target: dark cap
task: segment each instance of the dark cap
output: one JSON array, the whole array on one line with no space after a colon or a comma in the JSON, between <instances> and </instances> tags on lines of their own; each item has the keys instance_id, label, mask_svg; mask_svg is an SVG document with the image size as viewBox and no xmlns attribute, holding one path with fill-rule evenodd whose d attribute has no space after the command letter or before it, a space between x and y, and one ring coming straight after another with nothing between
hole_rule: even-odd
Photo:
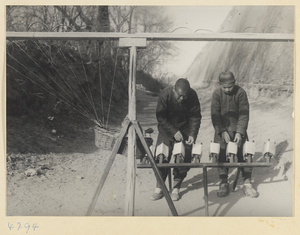
<instances>
[{"instance_id":1,"label":"dark cap","mask_svg":"<svg viewBox=\"0 0 300 235\"><path fill-rule=\"evenodd\" d=\"M228 84L228 85L235 82L235 78L232 72L228 71L224 71L226 72L222 72L219 76L219 83L222 85Z\"/></svg>"}]
</instances>

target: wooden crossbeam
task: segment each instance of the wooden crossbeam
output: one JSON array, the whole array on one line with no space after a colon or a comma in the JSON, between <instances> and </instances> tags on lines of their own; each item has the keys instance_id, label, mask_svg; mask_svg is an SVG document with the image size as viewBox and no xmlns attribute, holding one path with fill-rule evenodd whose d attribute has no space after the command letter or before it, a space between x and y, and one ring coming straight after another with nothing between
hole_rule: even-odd
<instances>
[{"instance_id":1,"label":"wooden crossbeam","mask_svg":"<svg viewBox=\"0 0 300 235\"><path fill-rule=\"evenodd\" d=\"M121 38L145 38L151 41L218 41L246 41L250 42L257 41L282 42L294 42L294 34L261 33L200 33L186 34L164 33L139 33L135 34L119 33L91 32L6 32L6 40L20 40L24 39L39 40L41 39L46 40L81 40L93 39L97 40L102 39L106 39L117 40Z\"/></svg>"}]
</instances>

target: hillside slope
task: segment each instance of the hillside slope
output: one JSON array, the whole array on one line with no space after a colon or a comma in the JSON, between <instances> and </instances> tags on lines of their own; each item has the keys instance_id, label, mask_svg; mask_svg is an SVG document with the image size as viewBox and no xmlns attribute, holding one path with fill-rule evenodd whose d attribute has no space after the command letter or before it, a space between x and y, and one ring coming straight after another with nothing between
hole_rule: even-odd
<instances>
[{"instance_id":1,"label":"hillside slope","mask_svg":"<svg viewBox=\"0 0 300 235\"><path fill-rule=\"evenodd\" d=\"M187 71L185 75L190 81L193 84L200 87L208 87L217 82L218 76L223 70L231 70L235 75L239 83L250 84L255 88L251 90L251 96L257 96L261 91L265 92L267 89L271 89L271 93L283 93L287 96L291 96L292 92L293 78L293 66L294 60L293 58L294 42L209 42L203 49L195 59ZM258 6L254 7L250 6L244 7L234 7L220 28L218 32L255 33L294 33L294 7L268 6Z\"/></svg>"}]
</instances>

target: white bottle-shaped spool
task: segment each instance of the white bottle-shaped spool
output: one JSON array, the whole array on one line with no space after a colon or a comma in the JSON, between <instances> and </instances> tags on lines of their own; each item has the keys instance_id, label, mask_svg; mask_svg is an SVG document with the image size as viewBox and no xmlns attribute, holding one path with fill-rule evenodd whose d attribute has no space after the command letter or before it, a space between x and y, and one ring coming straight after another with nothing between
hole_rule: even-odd
<instances>
[{"instance_id":1,"label":"white bottle-shaped spool","mask_svg":"<svg viewBox=\"0 0 300 235\"><path fill-rule=\"evenodd\" d=\"M268 141L264 143L263 154L264 155L268 153L269 154L272 156L274 156L276 151L276 144L275 142L271 142L270 139Z\"/></svg>"},{"instance_id":2,"label":"white bottle-shaped spool","mask_svg":"<svg viewBox=\"0 0 300 235\"><path fill-rule=\"evenodd\" d=\"M253 142L247 141L246 141L243 146L243 156L250 155L252 155L252 157L255 153L255 144L253 140Z\"/></svg>"},{"instance_id":3,"label":"white bottle-shaped spool","mask_svg":"<svg viewBox=\"0 0 300 235\"><path fill-rule=\"evenodd\" d=\"M211 142L210 145L210 154L214 154L212 153L219 155L220 151L220 144L219 143L215 143Z\"/></svg>"},{"instance_id":4,"label":"white bottle-shaped spool","mask_svg":"<svg viewBox=\"0 0 300 235\"><path fill-rule=\"evenodd\" d=\"M182 142L178 142L174 144L173 152L173 156L174 155L182 154L183 156L185 155L185 151L184 146Z\"/></svg>"},{"instance_id":5,"label":"white bottle-shaped spool","mask_svg":"<svg viewBox=\"0 0 300 235\"><path fill-rule=\"evenodd\" d=\"M182 142L178 142L174 144L173 152L172 157L171 163L172 162L183 162L183 160L185 156L185 151L184 144Z\"/></svg>"},{"instance_id":6,"label":"white bottle-shaped spool","mask_svg":"<svg viewBox=\"0 0 300 235\"><path fill-rule=\"evenodd\" d=\"M202 155L202 143L200 144L194 144L192 150L192 154L195 155Z\"/></svg>"},{"instance_id":7,"label":"white bottle-shaped spool","mask_svg":"<svg viewBox=\"0 0 300 235\"><path fill-rule=\"evenodd\" d=\"M169 154L169 150L168 146L163 143L161 143L158 147L157 145L156 152L156 157L160 156L158 155L163 155L163 158L167 158Z\"/></svg>"},{"instance_id":8,"label":"white bottle-shaped spool","mask_svg":"<svg viewBox=\"0 0 300 235\"><path fill-rule=\"evenodd\" d=\"M227 145L226 151L226 155L231 154L232 154L236 155L237 153L238 148L237 143L230 141L229 142Z\"/></svg>"},{"instance_id":9,"label":"white bottle-shaped spool","mask_svg":"<svg viewBox=\"0 0 300 235\"><path fill-rule=\"evenodd\" d=\"M192 150L192 162L195 163L200 163L202 154L202 143L200 144L194 144Z\"/></svg>"},{"instance_id":10,"label":"white bottle-shaped spool","mask_svg":"<svg viewBox=\"0 0 300 235\"><path fill-rule=\"evenodd\" d=\"M244 161L249 162L247 163L252 163L253 161L253 157L255 153L255 145L254 141L252 142L246 141L243 146L243 157Z\"/></svg>"},{"instance_id":11,"label":"white bottle-shaped spool","mask_svg":"<svg viewBox=\"0 0 300 235\"><path fill-rule=\"evenodd\" d=\"M218 157L220 152L220 145L219 143L215 143L211 142L210 144L210 148L209 161L214 163L217 162Z\"/></svg>"}]
</instances>

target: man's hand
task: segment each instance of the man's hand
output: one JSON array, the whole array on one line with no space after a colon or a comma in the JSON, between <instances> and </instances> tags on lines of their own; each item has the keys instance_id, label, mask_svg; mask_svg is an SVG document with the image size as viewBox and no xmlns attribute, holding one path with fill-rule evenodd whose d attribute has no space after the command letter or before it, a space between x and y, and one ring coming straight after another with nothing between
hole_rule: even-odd
<instances>
[{"instance_id":1,"label":"man's hand","mask_svg":"<svg viewBox=\"0 0 300 235\"><path fill-rule=\"evenodd\" d=\"M228 144L230 140L230 136L228 132L227 131L223 131L222 134L222 140L226 143Z\"/></svg>"},{"instance_id":2,"label":"man's hand","mask_svg":"<svg viewBox=\"0 0 300 235\"><path fill-rule=\"evenodd\" d=\"M189 136L187 141L186 142L187 145L190 145L194 143L194 137L190 136Z\"/></svg>"},{"instance_id":3,"label":"man's hand","mask_svg":"<svg viewBox=\"0 0 300 235\"><path fill-rule=\"evenodd\" d=\"M183 137L181 132L179 131L177 131L174 136L175 140L179 142L183 140Z\"/></svg>"},{"instance_id":4,"label":"man's hand","mask_svg":"<svg viewBox=\"0 0 300 235\"><path fill-rule=\"evenodd\" d=\"M240 133L236 133L235 135L234 142L236 142L238 146L240 146L242 142L242 135Z\"/></svg>"}]
</instances>

